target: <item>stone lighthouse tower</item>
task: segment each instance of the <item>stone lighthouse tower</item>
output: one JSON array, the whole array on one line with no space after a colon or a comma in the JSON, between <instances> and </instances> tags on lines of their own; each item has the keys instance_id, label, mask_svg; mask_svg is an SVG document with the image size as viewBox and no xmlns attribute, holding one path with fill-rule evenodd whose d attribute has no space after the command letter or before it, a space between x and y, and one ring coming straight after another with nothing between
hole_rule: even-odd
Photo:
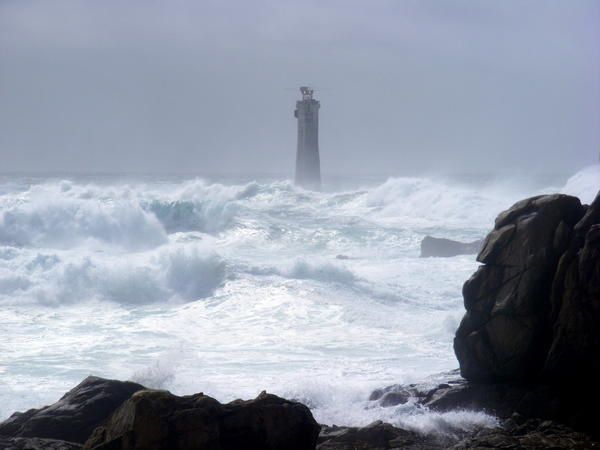
<instances>
[{"instance_id":1,"label":"stone lighthouse tower","mask_svg":"<svg viewBox=\"0 0 600 450\"><path fill-rule=\"evenodd\" d=\"M320 105L319 101L313 99L313 89L304 86L299 88L303 99L296 102L295 116L298 122L298 130L296 162L295 183L303 187L316 190L320 189L321 184L320 165L318 138L318 116Z\"/></svg>"}]
</instances>

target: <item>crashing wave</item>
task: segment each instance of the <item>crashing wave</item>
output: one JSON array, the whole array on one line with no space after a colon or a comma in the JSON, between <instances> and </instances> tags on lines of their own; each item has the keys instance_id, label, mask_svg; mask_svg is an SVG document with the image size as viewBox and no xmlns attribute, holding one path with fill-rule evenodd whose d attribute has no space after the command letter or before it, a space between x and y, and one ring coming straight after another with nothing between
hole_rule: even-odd
<instances>
[{"instance_id":1,"label":"crashing wave","mask_svg":"<svg viewBox=\"0 0 600 450\"><path fill-rule=\"evenodd\" d=\"M70 303L93 299L110 301L122 304L140 304L156 302L171 302L192 301L211 296L224 281L226 269L223 259L202 243L184 247L175 245L124 257L88 252L61 252L54 254L47 254L25 251L0 265L0 298L6 302L34 302L50 305Z\"/></svg>"},{"instance_id":2,"label":"crashing wave","mask_svg":"<svg viewBox=\"0 0 600 450\"><path fill-rule=\"evenodd\" d=\"M4 208L0 213L0 244L21 247L25 246L55 248L65 248L88 245L94 241L117 246L130 250L142 250L155 247L166 242L167 237L162 226L155 216L142 209L137 203L125 200L105 201L57 197L51 198L42 196Z\"/></svg>"},{"instance_id":3,"label":"crashing wave","mask_svg":"<svg viewBox=\"0 0 600 450\"><path fill-rule=\"evenodd\" d=\"M368 190L357 199L356 205L366 209L369 218L385 224L422 227L435 227L441 225L445 227L483 227L492 222L500 207L507 207L519 197L518 191L505 185L491 185L478 188L429 178L390 178L382 184Z\"/></svg>"},{"instance_id":4,"label":"crashing wave","mask_svg":"<svg viewBox=\"0 0 600 450\"><path fill-rule=\"evenodd\" d=\"M201 180L194 180L164 191L152 191L144 185L137 186L107 187L99 185L79 185L66 181L36 185L25 191L6 193L0 197L0 244L23 247L69 248L76 246L88 246L95 242L116 246L131 251L147 250L166 243L168 234L180 231L197 231L211 233L222 231L230 224L237 211L236 202L250 198L258 192L259 186L255 182L242 186L226 186L219 184L208 184Z\"/></svg>"},{"instance_id":5,"label":"crashing wave","mask_svg":"<svg viewBox=\"0 0 600 450\"><path fill-rule=\"evenodd\" d=\"M600 164L595 164L597 165L590 166L580 171L571 177L570 177L565 185L561 190L563 193L579 197L582 203L590 204L600 190Z\"/></svg>"}]
</instances>

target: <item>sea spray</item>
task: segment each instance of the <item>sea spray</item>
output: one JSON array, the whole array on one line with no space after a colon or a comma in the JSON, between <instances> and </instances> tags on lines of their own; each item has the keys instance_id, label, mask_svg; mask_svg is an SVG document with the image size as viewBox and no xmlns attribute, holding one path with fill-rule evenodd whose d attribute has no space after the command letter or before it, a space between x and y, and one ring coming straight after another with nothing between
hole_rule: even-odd
<instances>
[{"instance_id":1,"label":"sea spray","mask_svg":"<svg viewBox=\"0 0 600 450\"><path fill-rule=\"evenodd\" d=\"M1 416L54 401L88 374L125 379L130 377L181 394L203 391L224 401L255 396L263 389L307 402L320 422L362 426L378 418L423 431L457 429L494 421L485 415L455 412L440 414L412 407L369 408L369 391L394 383L412 382L457 367L451 344L456 324L463 312L461 286L478 265L472 256L419 259L419 242L426 234L468 240L484 237L497 213L524 197L561 189L541 184L537 187L429 179L425 178L393 178L376 183L359 181L355 189L316 193L295 188L289 181L226 184L197 179L164 179L121 182L107 179L64 180L40 179L9 179L0 184L0 356ZM561 190L593 193L599 187L593 169L572 178Z\"/></svg>"}]
</instances>

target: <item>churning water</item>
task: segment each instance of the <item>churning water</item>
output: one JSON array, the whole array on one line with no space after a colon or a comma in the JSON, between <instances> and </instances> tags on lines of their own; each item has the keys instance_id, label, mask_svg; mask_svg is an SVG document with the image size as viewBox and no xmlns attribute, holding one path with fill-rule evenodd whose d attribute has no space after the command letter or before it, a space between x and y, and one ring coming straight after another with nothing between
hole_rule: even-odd
<instances>
[{"instance_id":1,"label":"churning water","mask_svg":"<svg viewBox=\"0 0 600 450\"><path fill-rule=\"evenodd\" d=\"M334 192L315 193L296 188L288 181L210 182L200 179L172 179L125 181L110 177L55 179L4 177L0 182L0 416L53 402L89 374L136 381L182 394L202 391L223 401L256 396L262 389L307 403L319 422L362 426L378 418L425 431L451 426L464 427L493 420L481 414L462 412L435 414L407 405L391 408L376 408L367 401L370 390L393 383L417 381L457 366L452 349L452 337L463 312L461 286L477 266L473 256L420 259L418 246L425 234L468 241L484 237L497 213L525 196L556 191L582 195L588 203L600 185L600 171L597 165L553 186L443 181L426 178L395 178Z\"/></svg>"}]
</instances>

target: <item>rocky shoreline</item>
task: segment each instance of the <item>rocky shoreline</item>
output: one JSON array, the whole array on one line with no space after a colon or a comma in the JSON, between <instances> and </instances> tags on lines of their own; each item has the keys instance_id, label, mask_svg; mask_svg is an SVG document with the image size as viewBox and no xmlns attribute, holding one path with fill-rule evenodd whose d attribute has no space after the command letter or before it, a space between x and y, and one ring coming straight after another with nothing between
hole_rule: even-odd
<instances>
[{"instance_id":1,"label":"rocky shoreline","mask_svg":"<svg viewBox=\"0 0 600 450\"><path fill-rule=\"evenodd\" d=\"M298 402L286 400L263 392L256 399L222 404L203 393L180 397L166 391L147 389L135 383L89 377L52 405L15 414L0 425L0 448L19 450L199 449L304 450L404 449L537 448L562 448L587 449L600 447L600 442L593 433L577 431L558 421L508 412L519 408L519 401L531 393L521 386L471 384L454 372L448 374L448 382L434 387L418 385L396 385L373 392L371 398L386 408L410 401L433 411L447 411L459 409L484 410L498 415L501 419L497 427L427 434L400 428L378 421L364 427L343 427L317 424L307 407Z\"/></svg>"},{"instance_id":2,"label":"rocky shoreline","mask_svg":"<svg viewBox=\"0 0 600 450\"><path fill-rule=\"evenodd\" d=\"M466 313L457 331L454 346L461 371L445 374L445 382L432 386L415 384L391 386L374 391L369 400L382 409L410 402L433 411L468 410L483 411L499 418L498 427L426 435L379 422L361 428L318 425L307 406L263 392L256 399L223 404L202 393L180 397L165 391L151 390L135 383L89 377L51 406L15 414L0 424L0 449L100 450L161 449L352 450L356 449L579 448L600 448L600 432L595 425L600 393L597 381L600 368L600 194L589 207L581 204L577 198L558 194L525 199L498 216L493 230L486 238L476 259L483 264L463 287Z\"/></svg>"}]
</instances>

